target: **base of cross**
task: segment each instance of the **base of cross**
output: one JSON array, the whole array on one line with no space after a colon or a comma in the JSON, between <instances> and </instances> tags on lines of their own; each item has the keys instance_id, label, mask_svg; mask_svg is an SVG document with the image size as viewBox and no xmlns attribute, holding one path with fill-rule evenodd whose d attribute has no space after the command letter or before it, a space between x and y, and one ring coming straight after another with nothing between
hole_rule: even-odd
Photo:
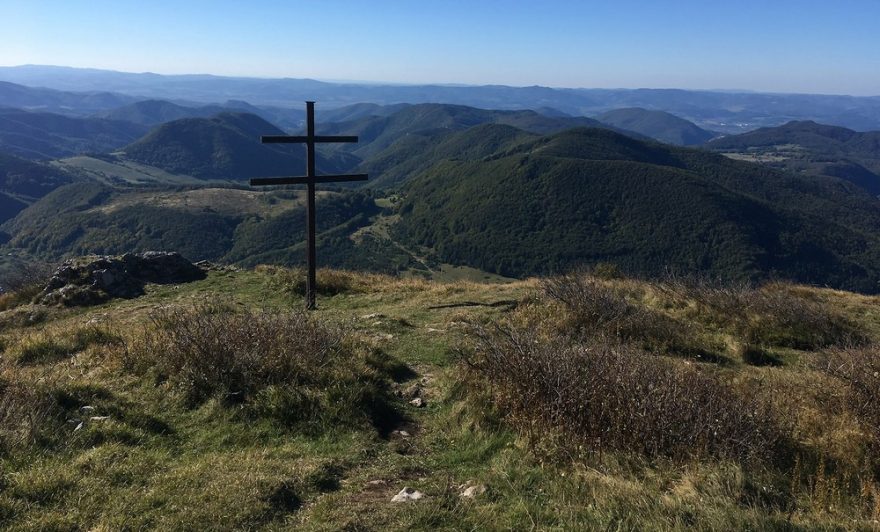
<instances>
[{"instance_id":1,"label":"base of cross","mask_svg":"<svg viewBox=\"0 0 880 532\"><path fill-rule=\"evenodd\" d=\"M307 200L306 204L307 216L307 265L306 308L311 311L316 309L316 295L317 291L316 274L316 235L315 212L315 184L322 183L364 181L368 179L368 174L330 175L316 175L315 166L316 158L315 143L358 143L358 136L321 136L315 135L314 115L314 102L306 101L307 134L303 136L261 136L261 143L305 143L307 148L307 170L305 176L283 177L257 178L250 180L250 186L307 185Z\"/></svg>"}]
</instances>

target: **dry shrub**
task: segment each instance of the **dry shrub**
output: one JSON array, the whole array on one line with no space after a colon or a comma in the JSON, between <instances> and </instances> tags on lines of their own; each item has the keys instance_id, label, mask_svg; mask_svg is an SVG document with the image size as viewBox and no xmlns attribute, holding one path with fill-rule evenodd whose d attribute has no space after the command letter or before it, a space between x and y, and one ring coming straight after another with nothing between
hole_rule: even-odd
<instances>
[{"instance_id":1,"label":"dry shrub","mask_svg":"<svg viewBox=\"0 0 880 532\"><path fill-rule=\"evenodd\" d=\"M343 293L362 292L364 287L360 280L360 274L343 270L327 269L322 268L316 271L317 291L319 295L331 296ZM268 276L272 286L281 290L299 295L306 295L307 273L305 269L301 268L288 269L275 266L260 265L255 270Z\"/></svg>"},{"instance_id":2,"label":"dry shrub","mask_svg":"<svg viewBox=\"0 0 880 532\"><path fill-rule=\"evenodd\" d=\"M541 282L541 289L546 296L564 305L570 312L570 321L562 326L581 337L612 337L627 342L634 342L649 350L690 356L705 357L710 360L716 360L717 356L701 346L695 340L698 335L685 324L662 313L628 301L621 293L606 282L587 274L576 273L546 279Z\"/></svg>"},{"instance_id":3,"label":"dry shrub","mask_svg":"<svg viewBox=\"0 0 880 532\"><path fill-rule=\"evenodd\" d=\"M224 304L204 303L191 307L167 308L151 315L152 324L140 341L129 346L125 359L126 365L135 370L155 369L159 378L182 390L188 403L194 405L216 396L228 403L246 403L255 413L275 417L290 424L340 420L355 421L366 418L380 429L391 422L396 413L390 405L387 376L392 365L384 354L368 350L356 342L345 329L321 323L306 312L271 313L264 311L236 312Z\"/></svg>"},{"instance_id":4,"label":"dry shrub","mask_svg":"<svg viewBox=\"0 0 880 532\"><path fill-rule=\"evenodd\" d=\"M846 392L846 404L871 439L876 452L880 452L880 346L875 345L858 348L834 349L828 353L823 369L829 374L839 379L844 383Z\"/></svg>"},{"instance_id":5,"label":"dry shrub","mask_svg":"<svg viewBox=\"0 0 880 532\"><path fill-rule=\"evenodd\" d=\"M7 310L29 303L41 292L52 272L51 268L44 264L33 264L28 267L17 271L5 277L0 288L0 312Z\"/></svg>"},{"instance_id":6,"label":"dry shrub","mask_svg":"<svg viewBox=\"0 0 880 532\"><path fill-rule=\"evenodd\" d=\"M809 350L832 346L841 346L864 343L868 340L856 323L788 283L774 282L758 287L747 284L725 284L702 279L673 278L659 285L660 289L675 297L692 302L696 310L695 318L705 323L728 329L744 343Z\"/></svg>"},{"instance_id":7,"label":"dry shrub","mask_svg":"<svg viewBox=\"0 0 880 532\"><path fill-rule=\"evenodd\" d=\"M464 358L472 371L473 382L477 387L489 386L499 409L511 424L535 443L555 433L563 446L584 447L593 451L620 450L681 459L709 456L747 461L777 457L788 440L785 425L774 412L771 402L755 390L741 391L716 376L689 364L656 358L632 347L596 340L588 345L574 345L560 338L548 339L540 338L533 328L504 325L492 329L474 328L475 351Z\"/></svg>"}]
</instances>

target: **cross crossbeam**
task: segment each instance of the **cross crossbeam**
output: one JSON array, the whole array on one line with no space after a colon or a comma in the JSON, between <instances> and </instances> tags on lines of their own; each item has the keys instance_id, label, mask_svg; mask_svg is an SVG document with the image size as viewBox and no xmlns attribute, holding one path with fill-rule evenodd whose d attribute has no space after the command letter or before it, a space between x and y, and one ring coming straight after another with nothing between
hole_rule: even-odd
<instances>
[{"instance_id":1,"label":"cross crossbeam","mask_svg":"<svg viewBox=\"0 0 880 532\"><path fill-rule=\"evenodd\" d=\"M307 167L305 176L256 178L250 180L250 186L262 186L307 184L307 267L306 308L313 311L316 307L316 254L315 201L315 184L321 183L363 181L368 179L368 174L326 175L317 176L315 168L316 158L315 143L358 143L358 136L327 136L315 134L314 113L314 102L306 101L306 108L307 134L303 136L273 135L267 136L261 136L261 143L268 144L274 144L305 143L307 148Z\"/></svg>"}]
</instances>

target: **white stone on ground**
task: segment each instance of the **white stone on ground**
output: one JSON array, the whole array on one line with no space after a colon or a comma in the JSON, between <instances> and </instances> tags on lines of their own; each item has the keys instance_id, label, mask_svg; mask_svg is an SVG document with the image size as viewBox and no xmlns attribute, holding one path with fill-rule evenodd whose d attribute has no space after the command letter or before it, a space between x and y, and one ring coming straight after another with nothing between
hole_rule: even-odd
<instances>
[{"instance_id":1,"label":"white stone on ground","mask_svg":"<svg viewBox=\"0 0 880 532\"><path fill-rule=\"evenodd\" d=\"M424 493L409 487L405 487L391 499L391 502L405 502L417 500L422 498L426 495Z\"/></svg>"}]
</instances>

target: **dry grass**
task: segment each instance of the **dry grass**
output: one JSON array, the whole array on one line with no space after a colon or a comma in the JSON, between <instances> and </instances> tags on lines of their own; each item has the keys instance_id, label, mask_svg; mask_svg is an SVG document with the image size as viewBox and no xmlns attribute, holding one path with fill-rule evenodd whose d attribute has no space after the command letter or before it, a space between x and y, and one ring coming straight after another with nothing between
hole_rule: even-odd
<instances>
[{"instance_id":1,"label":"dry grass","mask_svg":"<svg viewBox=\"0 0 880 532\"><path fill-rule=\"evenodd\" d=\"M637 344L643 348L657 353L672 354L711 360L718 360L711 350L702 345L700 331L694 328L693 324L678 320L660 311L649 308L640 302L628 299L622 289L611 282L581 272L542 280L540 286L544 296L565 306L568 311L568 320L560 322L560 330L567 334L574 334L582 338L600 337L617 339L624 342Z\"/></svg>"},{"instance_id":2,"label":"dry grass","mask_svg":"<svg viewBox=\"0 0 880 532\"><path fill-rule=\"evenodd\" d=\"M880 346L874 345L861 348L835 349L828 353L824 368L827 373L843 382L845 389L846 406L858 421L863 431L870 437L875 452L880 453ZM877 459L878 475L880 475L880 460Z\"/></svg>"},{"instance_id":3,"label":"dry grass","mask_svg":"<svg viewBox=\"0 0 880 532\"><path fill-rule=\"evenodd\" d=\"M774 282L759 286L744 284L725 284L696 279L679 279L669 279L656 287L671 299L675 299L690 308L689 316L693 319L728 331L742 343L750 345L784 347L806 350L865 343L868 339L856 323L838 311L817 300L812 292L784 282Z\"/></svg>"},{"instance_id":4,"label":"dry grass","mask_svg":"<svg viewBox=\"0 0 880 532\"><path fill-rule=\"evenodd\" d=\"M512 425L534 442L555 434L567 450L583 447L598 452L613 450L634 452L651 457L659 456L682 459L710 456L744 461L779 458L788 438L788 430L766 398L770 391L759 389L740 390L714 374L683 363L653 357L639 349L600 340L572 344L566 338L543 338L534 329L500 325L491 329L476 327L472 333L476 340L473 354L465 357L478 386L490 385L499 408Z\"/></svg>"}]
</instances>

